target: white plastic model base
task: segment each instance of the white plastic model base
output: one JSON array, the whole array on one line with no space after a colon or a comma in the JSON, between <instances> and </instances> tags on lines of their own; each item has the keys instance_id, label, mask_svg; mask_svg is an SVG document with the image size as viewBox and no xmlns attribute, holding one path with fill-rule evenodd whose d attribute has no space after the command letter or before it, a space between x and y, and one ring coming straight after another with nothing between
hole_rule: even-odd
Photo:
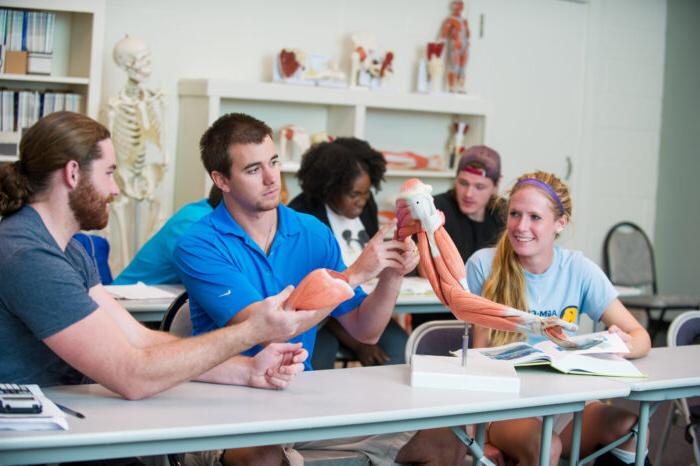
<instances>
[{"instance_id":1,"label":"white plastic model base","mask_svg":"<svg viewBox=\"0 0 700 466\"><path fill-rule=\"evenodd\" d=\"M519 393L520 381L512 364L502 361L496 361L485 358L468 358L466 367L462 367L460 358L451 356L413 355L411 365L411 386L416 387L438 388L511 393Z\"/></svg>"}]
</instances>

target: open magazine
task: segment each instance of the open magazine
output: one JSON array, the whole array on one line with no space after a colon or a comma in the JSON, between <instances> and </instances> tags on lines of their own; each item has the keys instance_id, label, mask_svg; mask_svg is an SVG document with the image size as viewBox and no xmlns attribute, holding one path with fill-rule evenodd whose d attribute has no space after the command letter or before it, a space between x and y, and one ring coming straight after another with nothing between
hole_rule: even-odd
<instances>
[{"instance_id":1,"label":"open magazine","mask_svg":"<svg viewBox=\"0 0 700 466\"><path fill-rule=\"evenodd\" d=\"M646 377L631 362L619 355L630 351L617 334L605 331L596 333L575 336L570 338L582 347L581 349L569 350L558 346L548 340L532 345L525 342L517 342L497 347L472 349L468 353L469 357L484 357L495 360L508 361L516 366L549 365L562 373L573 374L594 375L628 377Z\"/></svg>"}]
</instances>

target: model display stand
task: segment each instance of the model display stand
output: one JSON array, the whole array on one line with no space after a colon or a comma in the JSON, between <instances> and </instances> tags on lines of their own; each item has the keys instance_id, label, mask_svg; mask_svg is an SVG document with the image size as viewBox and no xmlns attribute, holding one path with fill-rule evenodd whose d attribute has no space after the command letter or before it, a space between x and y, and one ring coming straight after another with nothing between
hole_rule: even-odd
<instances>
[{"instance_id":1,"label":"model display stand","mask_svg":"<svg viewBox=\"0 0 700 466\"><path fill-rule=\"evenodd\" d=\"M391 51L379 52L375 35L368 32L358 32L352 36L353 45L354 49L351 55L351 64L350 87L361 87L372 89L377 89L386 86L390 78L393 74L393 67L394 53Z\"/></svg>"},{"instance_id":2,"label":"model display stand","mask_svg":"<svg viewBox=\"0 0 700 466\"><path fill-rule=\"evenodd\" d=\"M306 130L302 126L292 124L281 127L278 133L278 152L281 162L293 161L301 161L301 155L308 150L312 143L311 138Z\"/></svg>"},{"instance_id":3,"label":"model display stand","mask_svg":"<svg viewBox=\"0 0 700 466\"><path fill-rule=\"evenodd\" d=\"M342 88L347 87L346 75L338 69L337 63L328 57L317 54L308 54L299 49L282 49L276 57L273 69L273 81L299 85Z\"/></svg>"},{"instance_id":4,"label":"model display stand","mask_svg":"<svg viewBox=\"0 0 700 466\"><path fill-rule=\"evenodd\" d=\"M431 42L426 45L426 52L425 57L421 58L419 62L417 92L424 93L436 94L443 92L444 72L445 67L443 54L445 42Z\"/></svg>"},{"instance_id":5,"label":"model display stand","mask_svg":"<svg viewBox=\"0 0 700 466\"><path fill-rule=\"evenodd\" d=\"M452 131L452 136L448 147L449 159L448 167L453 170L457 161L461 155L462 151L467 148L464 145L464 139L470 127L470 126L467 122L458 120L453 122L451 129Z\"/></svg>"},{"instance_id":6,"label":"model display stand","mask_svg":"<svg viewBox=\"0 0 700 466\"><path fill-rule=\"evenodd\" d=\"M452 356L443 356L421 355L416 354L411 359L411 386L427 388L457 389L471 391L483 391L505 393L519 393L520 387L520 380L516 373L514 366L508 362L489 360L485 358L470 358L464 367L459 358Z\"/></svg>"}]
</instances>

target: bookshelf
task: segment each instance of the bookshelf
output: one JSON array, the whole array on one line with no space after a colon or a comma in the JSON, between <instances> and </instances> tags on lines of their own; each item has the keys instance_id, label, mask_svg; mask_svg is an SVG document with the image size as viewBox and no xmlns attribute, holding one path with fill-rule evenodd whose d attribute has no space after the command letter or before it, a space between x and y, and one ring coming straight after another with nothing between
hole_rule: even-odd
<instances>
[{"instance_id":1,"label":"bookshelf","mask_svg":"<svg viewBox=\"0 0 700 466\"><path fill-rule=\"evenodd\" d=\"M52 0L3 0L1 7L18 10L51 12L55 14L54 41L50 75L10 74L0 73L0 88L15 91L66 92L77 94L83 98L79 110L94 118L98 116L102 66L102 57L105 14L105 0L63 0L59 2ZM0 139L10 144L20 138L19 131L0 133ZM0 162L13 161L17 157L7 153L7 145L0 156Z\"/></svg>"},{"instance_id":2,"label":"bookshelf","mask_svg":"<svg viewBox=\"0 0 700 466\"><path fill-rule=\"evenodd\" d=\"M175 208L206 196L211 183L200 161L198 142L205 130L221 115L232 112L247 113L266 122L276 133L280 128L291 123L301 126L310 134L325 132L334 136L352 136L365 139L378 150L407 151L428 155L439 154L443 156L447 167L447 145L450 138L450 123L456 119L467 121L471 127L464 140L465 146L488 142L487 121L492 108L487 101L467 95L431 95L379 92L360 89L341 89L298 86L274 83L249 83L218 79L183 79L178 84L179 106L176 175ZM454 171L412 170L393 170L389 169L378 202L387 193L397 193L401 183L410 177L421 177L435 186L435 192L442 192L451 185ZM300 166L297 160L284 163L282 169L291 198L300 191L294 175Z\"/></svg>"}]
</instances>

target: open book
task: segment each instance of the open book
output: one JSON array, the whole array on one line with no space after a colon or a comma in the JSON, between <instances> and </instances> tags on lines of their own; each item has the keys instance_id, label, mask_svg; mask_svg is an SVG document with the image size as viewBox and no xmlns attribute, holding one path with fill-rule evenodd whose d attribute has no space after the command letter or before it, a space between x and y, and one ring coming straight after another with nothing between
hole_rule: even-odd
<instances>
[{"instance_id":1,"label":"open book","mask_svg":"<svg viewBox=\"0 0 700 466\"><path fill-rule=\"evenodd\" d=\"M517 342L497 347L472 349L468 353L469 357L481 358L485 357L493 360L508 361L516 366L549 365L562 373L573 374L594 375L628 377L646 377L631 362L619 355L630 351L617 334L605 331L596 333L575 336L571 339L581 345L584 349L570 350L562 348L547 340L533 346L525 342Z\"/></svg>"}]
</instances>

